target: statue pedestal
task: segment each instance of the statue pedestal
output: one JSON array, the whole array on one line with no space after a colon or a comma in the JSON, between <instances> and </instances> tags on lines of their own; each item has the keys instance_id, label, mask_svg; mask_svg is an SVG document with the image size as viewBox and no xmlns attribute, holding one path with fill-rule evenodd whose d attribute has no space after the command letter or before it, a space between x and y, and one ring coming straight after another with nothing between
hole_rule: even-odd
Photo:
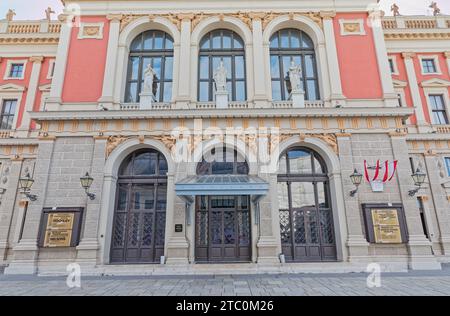
<instances>
[{"instance_id":1,"label":"statue pedestal","mask_svg":"<svg viewBox=\"0 0 450 316\"><path fill-rule=\"evenodd\" d=\"M140 93L140 99L139 108L142 110L147 110L152 109L153 98L153 94L150 92L144 92Z\"/></svg>"},{"instance_id":2,"label":"statue pedestal","mask_svg":"<svg viewBox=\"0 0 450 316\"><path fill-rule=\"evenodd\" d=\"M293 107L296 108L305 108L305 93L302 91L292 91L290 96L292 101L293 101Z\"/></svg>"},{"instance_id":3,"label":"statue pedestal","mask_svg":"<svg viewBox=\"0 0 450 316\"><path fill-rule=\"evenodd\" d=\"M216 108L220 109L224 109L228 108L228 97L229 93L226 91L217 91L215 97L216 95Z\"/></svg>"}]
</instances>

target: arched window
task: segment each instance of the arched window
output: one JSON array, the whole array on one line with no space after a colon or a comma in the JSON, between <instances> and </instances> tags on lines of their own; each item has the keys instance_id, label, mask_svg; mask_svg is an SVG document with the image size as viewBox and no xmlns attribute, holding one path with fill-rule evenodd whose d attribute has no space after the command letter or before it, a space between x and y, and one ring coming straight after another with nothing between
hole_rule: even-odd
<instances>
[{"instance_id":1,"label":"arched window","mask_svg":"<svg viewBox=\"0 0 450 316\"><path fill-rule=\"evenodd\" d=\"M249 173L249 168L247 162L243 159L241 159L236 150L232 150L225 147L221 147L217 148L214 148L210 151L204 154L202 161L198 164L197 169L197 175L222 175L226 174L233 175L245 175Z\"/></svg>"},{"instance_id":2,"label":"arched window","mask_svg":"<svg viewBox=\"0 0 450 316\"><path fill-rule=\"evenodd\" d=\"M329 180L325 163L317 153L307 148L299 147L294 147L282 154L280 158L278 176L278 196L282 250L287 261L336 261L336 250L333 223L332 208L330 199Z\"/></svg>"},{"instance_id":3,"label":"arched window","mask_svg":"<svg viewBox=\"0 0 450 316\"><path fill-rule=\"evenodd\" d=\"M314 44L310 37L305 33L299 30L293 29L284 29L277 32L271 37L270 44L270 60L272 84L272 96L274 101L289 100L289 94L286 83L286 79L288 79L288 72L292 59L296 65L301 65L302 71L302 82L306 100L320 100L318 81L316 59L315 55Z\"/></svg>"},{"instance_id":4,"label":"arched window","mask_svg":"<svg viewBox=\"0 0 450 316\"><path fill-rule=\"evenodd\" d=\"M140 100L140 95L144 80L144 72L149 63L156 73L155 83L157 84L157 90L155 95L155 101L160 102L170 102L172 98L173 64L173 40L167 33L160 31L146 31L137 36L131 44L128 67L126 91L125 102L130 103L138 103Z\"/></svg>"},{"instance_id":5,"label":"arched window","mask_svg":"<svg viewBox=\"0 0 450 316\"><path fill-rule=\"evenodd\" d=\"M165 157L157 151L152 149L143 149L133 153L126 158L120 167L117 185L116 202L112 235L110 259L112 263L160 263L160 257L164 255L166 211L167 197L167 176L168 166Z\"/></svg>"},{"instance_id":6,"label":"arched window","mask_svg":"<svg viewBox=\"0 0 450 316\"><path fill-rule=\"evenodd\" d=\"M214 75L214 72L219 66L222 59L227 70L227 89L230 94L230 101L244 101L247 99L246 92L245 50L243 41L235 32L228 30L215 30L204 36L200 43L199 64L199 76L198 101L215 101Z\"/></svg>"}]
</instances>

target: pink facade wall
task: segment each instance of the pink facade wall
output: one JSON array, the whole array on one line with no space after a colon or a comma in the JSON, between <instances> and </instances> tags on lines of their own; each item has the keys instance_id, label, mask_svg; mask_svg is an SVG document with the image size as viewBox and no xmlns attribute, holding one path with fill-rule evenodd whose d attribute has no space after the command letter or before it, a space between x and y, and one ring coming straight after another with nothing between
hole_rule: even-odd
<instances>
[{"instance_id":1,"label":"pink facade wall","mask_svg":"<svg viewBox=\"0 0 450 316\"><path fill-rule=\"evenodd\" d=\"M28 87L30 79L33 63L28 60L30 56L25 57L3 58L0 64L0 85L8 84L9 83L18 85L26 88ZM9 60L27 60L27 62L25 70L24 79L18 79L4 80L6 69L7 71L7 65ZM21 102L20 103L18 113L17 123L16 127L20 126L22 118L26 100L28 90L26 89L22 94Z\"/></svg>"},{"instance_id":2,"label":"pink facade wall","mask_svg":"<svg viewBox=\"0 0 450 316\"><path fill-rule=\"evenodd\" d=\"M334 19L334 24L336 41L343 92L346 97L352 99L379 99L383 96L373 35L372 30L368 25L367 20L367 13L339 13ZM364 25L366 33L364 36L358 35L345 36L341 34L339 20L344 19L350 20L357 19L364 19Z\"/></svg>"},{"instance_id":3,"label":"pink facade wall","mask_svg":"<svg viewBox=\"0 0 450 316\"><path fill-rule=\"evenodd\" d=\"M429 54L421 53L416 55L414 59L414 64L417 80L419 85L423 108L426 120L429 123L431 123L431 120L428 108L428 101L421 85L422 82L435 78L446 80L450 80L446 60L443 53L438 54L436 53ZM431 75L422 75L421 67L422 67L419 56L434 56L439 55L439 66L441 71L440 75L433 74Z\"/></svg>"},{"instance_id":4,"label":"pink facade wall","mask_svg":"<svg viewBox=\"0 0 450 316\"><path fill-rule=\"evenodd\" d=\"M402 81L407 83L408 85L404 90L406 102L407 103L403 105L409 107L414 107L411 92L409 88L409 84L407 75L406 71L406 67L401 53L397 53L395 54L389 54L389 56L395 57L396 65L397 66L398 74L393 74L392 76L394 80L397 80ZM412 124L416 124L416 119L415 115L410 118Z\"/></svg>"},{"instance_id":5,"label":"pink facade wall","mask_svg":"<svg viewBox=\"0 0 450 316\"><path fill-rule=\"evenodd\" d=\"M437 78L443 80L450 81L449 71L444 53L418 53L413 59L415 71L421 97L423 109L423 112L425 116L426 122L431 123L430 112L428 108L428 101L425 94L424 90L421 85L421 83L428 80ZM406 98L407 105L412 107L414 106L412 98L406 71L405 63L403 58L401 54L390 54L390 56L396 56L397 66L399 75L393 75L393 79L404 81L408 83L408 85L404 90ZM439 67L441 71L441 74L422 75L422 66L420 60L420 56L439 56ZM416 119L415 115L411 119L411 121L414 125L416 123ZM449 92L450 94L450 87Z\"/></svg>"},{"instance_id":6,"label":"pink facade wall","mask_svg":"<svg viewBox=\"0 0 450 316\"><path fill-rule=\"evenodd\" d=\"M16 127L19 127L21 124L27 96L28 96L30 79L33 66L33 62L29 61L30 56L24 56L26 57L5 58L7 57L2 58L2 62L0 64L0 85L3 85L9 83L15 84L26 88L22 95L21 101L19 107L18 114L17 123ZM51 82L51 79L47 79L48 70L50 65L50 60L55 59L55 57L45 57L42 63L41 70L39 76L38 86L34 102L33 111L38 111L41 104L42 92L38 90L40 86L52 83ZM7 65L9 60L27 60L24 79L22 80L12 79L14 80L4 80L6 69L7 71ZM32 130L35 125L32 121L31 126Z\"/></svg>"},{"instance_id":7,"label":"pink facade wall","mask_svg":"<svg viewBox=\"0 0 450 316\"><path fill-rule=\"evenodd\" d=\"M109 21L104 17L95 16L93 17L82 17L81 22L92 23L104 22L103 39L78 39L79 26L72 29L68 58L62 97L63 102L97 102L101 98L107 51L109 28Z\"/></svg>"}]
</instances>

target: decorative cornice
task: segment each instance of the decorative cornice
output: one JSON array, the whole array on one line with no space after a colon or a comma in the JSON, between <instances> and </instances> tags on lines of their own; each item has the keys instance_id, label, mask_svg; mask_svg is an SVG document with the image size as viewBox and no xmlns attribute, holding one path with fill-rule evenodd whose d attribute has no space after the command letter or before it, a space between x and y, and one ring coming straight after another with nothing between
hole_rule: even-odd
<instances>
[{"instance_id":1,"label":"decorative cornice","mask_svg":"<svg viewBox=\"0 0 450 316\"><path fill-rule=\"evenodd\" d=\"M450 39L450 33L409 33L404 32L400 33L386 33L384 34L385 40L446 40Z\"/></svg>"},{"instance_id":2,"label":"decorative cornice","mask_svg":"<svg viewBox=\"0 0 450 316\"><path fill-rule=\"evenodd\" d=\"M32 37L34 38L29 37L13 38L7 37L9 38L0 38L0 44L5 45L53 45L58 44L59 40L59 37Z\"/></svg>"}]
</instances>

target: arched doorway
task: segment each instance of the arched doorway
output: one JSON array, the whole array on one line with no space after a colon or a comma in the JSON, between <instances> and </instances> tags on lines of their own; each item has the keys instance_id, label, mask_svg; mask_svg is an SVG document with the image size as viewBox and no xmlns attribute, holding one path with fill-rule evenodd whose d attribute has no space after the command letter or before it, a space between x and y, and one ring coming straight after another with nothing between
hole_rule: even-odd
<instances>
[{"instance_id":1,"label":"arched doorway","mask_svg":"<svg viewBox=\"0 0 450 316\"><path fill-rule=\"evenodd\" d=\"M327 169L322 157L309 148L299 147L293 147L284 152L280 158L278 176L278 197L282 253L284 254L286 261L295 262L337 261L336 242L334 233L332 209Z\"/></svg>"},{"instance_id":2,"label":"arched doorway","mask_svg":"<svg viewBox=\"0 0 450 316\"><path fill-rule=\"evenodd\" d=\"M164 255L167 190L167 176L168 166L165 157L157 151L152 149L143 149L130 154L123 162L119 170L116 193L116 201L113 224L110 258L110 263L160 263L160 257Z\"/></svg>"},{"instance_id":3,"label":"arched doorway","mask_svg":"<svg viewBox=\"0 0 450 316\"><path fill-rule=\"evenodd\" d=\"M202 195L196 196L196 206L195 255L196 262L251 262L251 228L250 205L250 195L226 195L225 191L223 195ZM225 176L225 181L239 181L239 176L246 176L249 172L248 163L239 159L236 151L220 147L213 149L207 153L197 167L197 175L204 176L205 181L223 181Z\"/></svg>"}]
</instances>

